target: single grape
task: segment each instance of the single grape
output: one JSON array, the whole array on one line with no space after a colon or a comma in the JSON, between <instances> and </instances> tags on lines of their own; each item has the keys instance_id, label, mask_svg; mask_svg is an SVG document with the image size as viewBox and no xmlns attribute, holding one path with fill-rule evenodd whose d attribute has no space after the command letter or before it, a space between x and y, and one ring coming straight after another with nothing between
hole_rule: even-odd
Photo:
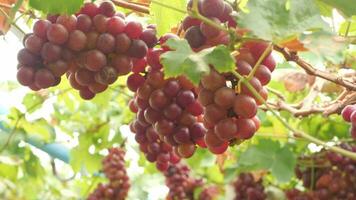
<instances>
[{"instance_id":1,"label":"single grape","mask_svg":"<svg viewBox=\"0 0 356 200\"><path fill-rule=\"evenodd\" d=\"M186 31L191 27L196 26L200 26L201 22L199 19L194 18L190 16L188 16L183 20L182 25L182 27L184 31Z\"/></svg>"},{"instance_id":2,"label":"single grape","mask_svg":"<svg viewBox=\"0 0 356 200\"><path fill-rule=\"evenodd\" d=\"M85 14L91 17L92 17L96 16L99 12L99 10L96 4L92 3L85 3L81 9L80 12L81 14Z\"/></svg>"},{"instance_id":3,"label":"single grape","mask_svg":"<svg viewBox=\"0 0 356 200\"><path fill-rule=\"evenodd\" d=\"M43 89L48 88L54 85L55 81L55 78L53 74L47 69L39 69L35 74L34 81L35 79L35 83L38 88L42 88Z\"/></svg>"},{"instance_id":4,"label":"single grape","mask_svg":"<svg viewBox=\"0 0 356 200\"><path fill-rule=\"evenodd\" d=\"M186 107L186 111L187 111L193 115L195 116L199 116L203 114L204 110L203 106L197 101L194 101L194 102L190 104Z\"/></svg>"},{"instance_id":5,"label":"single grape","mask_svg":"<svg viewBox=\"0 0 356 200\"><path fill-rule=\"evenodd\" d=\"M41 53L41 50L44 44L44 40L39 37L35 35L30 35L25 41L25 45L24 45L28 51L29 50L32 53L38 55Z\"/></svg>"},{"instance_id":6,"label":"single grape","mask_svg":"<svg viewBox=\"0 0 356 200\"><path fill-rule=\"evenodd\" d=\"M149 84L155 88L161 88L163 87L165 83L164 76L163 72L159 71L154 71L150 72L147 76L147 80L146 80L148 84Z\"/></svg>"},{"instance_id":7,"label":"single grape","mask_svg":"<svg viewBox=\"0 0 356 200\"><path fill-rule=\"evenodd\" d=\"M68 71L69 67L69 66L65 61L61 60L57 60L56 62L48 64L46 67L48 69L52 72L55 77L60 77L66 73Z\"/></svg>"},{"instance_id":8,"label":"single grape","mask_svg":"<svg viewBox=\"0 0 356 200\"><path fill-rule=\"evenodd\" d=\"M147 47L146 43L141 40L132 40L131 46L130 47L127 52L129 56L140 59L141 58L142 58L146 55L148 51L148 47Z\"/></svg>"},{"instance_id":9,"label":"single grape","mask_svg":"<svg viewBox=\"0 0 356 200\"><path fill-rule=\"evenodd\" d=\"M114 4L110 1L106 1L101 3L98 9L99 13L108 17L112 17L114 16L116 12L115 13L115 8Z\"/></svg>"},{"instance_id":10,"label":"single grape","mask_svg":"<svg viewBox=\"0 0 356 200\"><path fill-rule=\"evenodd\" d=\"M193 92L189 90L185 90L180 92L179 92L176 99L177 104L184 108L188 107L191 104L195 101L195 97Z\"/></svg>"},{"instance_id":11,"label":"single grape","mask_svg":"<svg viewBox=\"0 0 356 200\"><path fill-rule=\"evenodd\" d=\"M108 32L113 35L116 35L121 33L124 32L125 28L125 21L120 17L113 17L109 19L107 23L108 28L107 29Z\"/></svg>"},{"instance_id":12,"label":"single grape","mask_svg":"<svg viewBox=\"0 0 356 200\"><path fill-rule=\"evenodd\" d=\"M119 53L124 53L128 51L131 46L131 41L132 43L131 39L124 33L122 33L116 36L116 52Z\"/></svg>"},{"instance_id":13,"label":"single grape","mask_svg":"<svg viewBox=\"0 0 356 200\"><path fill-rule=\"evenodd\" d=\"M81 98L85 100L90 100L94 98L95 96L96 95L87 88L84 89L81 89L79 92Z\"/></svg>"},{"instance_id":14,"label":"single grape","mask_svg":"<svg viewBox=\"0 0 356 200\"><path fill-rule=\"evenodd\" d=\"M244 60L238 60L236 64L236 69L237 67L236 71L241 75L245 76L249 75L252 70L252 68L250 64Z\"/></svg>"},{"instance_id":15,"label":"single grape","mask_svg":"<svg viewBox=\"0 0 356 200\"><path fill-rule=\"evenodd\" d=\"M140 38L141 35L143 31L143 27L142 27L141 23L135 21L131 21L126 24L125 32L127 35L128 36L132 39L136 39Z\"/></svg>"},{"instance_id":16,"label":"single grape","mask_svg":"<svg viewBox=\"0 0 356 200\"><path fill-rule=\"evenodd\" d=\"M275 59L274 59L272 54L271 54L269 55L268 55L262 63L264 65L272 72L275 70L276 66L276 64Z\"/></svg>"},{"instance_id":17,"label":"single grape","mask_svg":"<svg viewBox=\"0 0 356 200\"><path fill-rule=\"evenodd\" d=\"M93 83L95 82L94 75L94 73L86 69L82 68L81 68L77 70L75 74L75 78L78 83L83 86L88 86Z\"/></svg>"},{"instance_id":18,"label":"single grape","mask_svg":"<svg viewBox=\"0 0 356 200\"><path fill-rule=\"evenodd\" d=\"M258 108L255 99L249 96L241 94L242 95L237 95L234 100L233 107L235 114L243 118L249 119L253 117L257 114L257 110Z\"/></svg>"},{"instance_id":19,"label":"single grape","mask_svg":"<svg viewBox=\"0 0 356 200\"><path fill-rule=\"evenodd\" d=\"M64 26L68 32L71 32L76 29L77 25L77 20L76 16L72 15L59 15L56 21L57 24L60 24Z\"/></svg>"},{"instance_id":20,"label":"single grape","mask_svg":"<svg viewBox=\"0 0 356 200\"><path fill-rule=\"evenodd\" d=\"M217 136L221 139L227 141L231 140L237 136L237 127L235 122L233 118L228 118L222 120L215 126L214 131Z\"/></svg>"},{"instance_id":21,"label":"single grape","mask_svg":"<svg viewBox=\"0 0 356 200\"><path fill-rule=\"evenodd\" d=\"M106 33L103 33L98 37L96 45L97 49L104 53L104 54L108 54L113 52L115 48L115 37L110 34Z\"/></svg>"},{"instance_id":22,"label":"single grape","mask_svg":"<svg viewBox=\"0 0 356 200\"><path fill-rule=\"evenodd\" d=\"M207 106L204 111L204 116L207 121L211 123L216 123L223 119L227 116L227 112L226 109L224 109L215 104L211 104Z\"/></svg>"},{"instance_id":23,"label":"single grape","mask_svg":"<svg viewBox=\"0 0 356 200\"><path fill-rule=\"evenodd\" d=\"M153 91L149 99L149 103L151 107L159 111L160 110L167 106L169 104L170 100L171 99L167 98L163 91L159 89Z\"/></svg>"},{"instance_id":24,"label":"single grape","mask_svg":"<svg viewBox=\"0 0 356 200\"><path fill-rule=\"evenodd\" d=\"M185 38L188 42L192 49L193 48L198 48L202 46L206 42L206 38L205 37L201 31L199 26L192 26L187 30L185 34Z\"/></svg>"},{"instance_id":25,"label":"single grape","mask_svg":"<svg viewBox=\"0 0 356 200\"><path fill-rule=\"evenodd\" d=\"M150 67L155 70L158 70L163 68L163 67L160 61L160 57L163 52L161 49L156 49L154 50L149 50L147 56L147 62Z\"/></svg>"},{"instance_id":26,"label":"single grape","mask_svg":"<svg viewBox=\"0 0 356 200\"><path fill-rule=\"evenodd\" d=\"M155 123L154 127L158 134L163 135L161 136L166 136L172 133L174 129L174 125L173 122L170 121L165 119L163 119L159 120L159 121Z\"/></svg>"},{"instance_id":27,"label":"single grape","mask_svg":"<svg viewBox=\"0 0 356 200\"><path fill-rule=\"evenodd\" d=\"M151 124L154 124L162 118L162 114L158 111L157 111L150 107L148 107L144 112L144 116L147 122Z\"/></svg>"},{"instance_id":28,"label":"single grape","mask_svg":"<svg viewBox=\"0 0 356 200\"><path fill-rule=\"evenodd\" d=\"M147 29L143 31L140 37L140 39L144 41L146 44L148 48L153 48L158 42L157 36L156 35L157 33L155 29Z\"/></svg>"},{"instance_id":29,"label":"single grape","mask_svg":"<svg viewBox=\"0 0 356 200\"><path fill-rule=\"evenodd\" d=\"M255 77L260 81L263 86L268 84L270 82L271 78L271 73L269 69L265 66L264 65L260 65L257 70L255 74Z\"/></svg>"},{"instance_id":30,"label":"single grape","mask_svg":"<svg viewBox=\"0 0 356 200\"><path fill-rule=\"evenodd\" d=\"M148 106L149 108L149 105L148 100L144 100L139 98L136 98L136 103L139 108L143 110L147 108Z\"/></svg>"},{"instance_id":31,"label":"single grape","mask_svg":"<svg viewBox=\"0 0 356 200\"><path fill-rule=\"evenodd\" d=\"M59 46L48 42L44 44L42 49L41 52L41 56L45 61L50 62L54 62L60 59L62 52L62 50L60 46Z\"/></svg>"},{"instance_id":32,"label":"single grape","mask_svg":"<svg viewBox=\"0 0 356 200\"><path fill-rule=\"evenodd\" d=\"M99 71L107 64L107 60L105 55L101 52L97 50L89 50L85 55L85 67L90 70L93 71Z\"/></svg>"},{"instance_id":33,"label":"single grape","mask_svg":"<svg viewBox=\"0 0 356 200\"><path fill-rule=\"evenodd\" d=\"M224 6L225 8L224 1L222 0L203 0L201 4L201 12L204 16L209 17L220 17L224 12Z\"/></svg>"},{"instance_id":34,"label":"single grape","mask_svg":"<svg viewBox=\"0 0 356 200\"><path fill-rule=\"evenodd\" d=\"M215 131L211 129L209 130L208 130L204 137L205 142L208 147L208 148L221 146L222 145L226 143L226 141L221 140L219 137L218 138L214 132Z\"/></svg>"},{"instance_id":35,"label":"single grape","mask_svg":"<svg viewBox=\"0 0 356 200\"><path fill-rule=\"evenodd\" d=\"M220 30L208 24L203 22L203 23L200 24L200 29L203 35L208 39L216 37L220 34ZM214 17L215 18L210 18L210 20L217 24L220 24L221 23L220 20Z\"/></svg>"},{"instance_id":36,"label":"single grape","mask_svg":"<svg viewBox=\"0 0 356 200\"><path fill-rule=\"evenodd\" d=\"M88 15L84 14L80 14L79 16L78 14L77 21L77 29L83 32L89 32L91 29L93 23L91 19Z\"/></svg>"},{"instance_id":37,"label":"single grape","mask_svg":"<svg viewBox=\"0 0 356 200\"><path fill-rule=\"evenodd\" d=\"M68 41L69 34L67 30L63 25L59 24L51 24L48 28L47 33L47 37L49 41L55 44L61 45Z\"/></svg>"},{"instance_id":38,"label":"single grape","mask_svg":"<svg viewBox=\"0 0 356 200\"><path fill-rule=\"evenodd\" d=\"M116 69L112 67L107 66L103 68L98 72L96 72L95 77L95 81L104 85L108 85L112 84L117 80L118 76Z\"/></svg>"},{"instance_id":39,"label":"single grape","mask_svg":"<svg viewBox=\"0 0 356 200\"><path fill-rule=\"evenodd\" d=\"M20 67L17 72L17 79L20 84L24 86L29 86L33 84L34 83L35 69L31 67Z\"/></svg>"},{"instance_id":40,"label":"single grape","mask_svg":"<svg viewBox=\"0 0 356 200\"><path fill-rule=\"evenodd\" d=\"M212 153L217 155L222 154L225 152L226 152L227 148L228 148L229 144L228 142L224 142L224 143L218 146L213 146L207 147L210 149L208 150L212 152Z\"/></svg>"},{"instance_id":41,"label":"single grape","mask_svg":"<svg viewBox=\"0 0 356 200\"><path fill-rule=\"evenodd\" d=\"M146 58L141 58L143 59L133 59L132 68L132 72L135 73L141 73L145 71L147 65L147 61Z\"/></svg>"},{"instance_id":42,"label":"single grape","mask_svg":"<svg viewBox=\"0 0 356 200\"><path fill-rule=\"evenodd\" d=\"M51 22L47 20L39 20L37 21L36 21L33 27L33 33L37 36L43 39L43 40L47 40L47 31L50 26L51 26Z\"/></svg>"},{"instance_id":43,"label":"single grape","mask_svg":"<svg viewBox=\"0 0 356 200\"><path fill-rule=\"evenodd\" d=\"M81 90L85 88L85 87L81 85L76 81L75 77L75 73L71 73L68 77L69 82L72 88L76 89L77 90Z\"/></svg>"},{"instance_id":44,"label":"single grape","mask_svg":"<svg viewBox=\"0 0 356 200\"><path fill-rule=\"evenodd\" d=\"M348 105L342 110L341 114L344 120L348 122L351 122L351 115L355 110L356 112L356 106L352 105Z\"/></svg>"},{"instance_id":45,"label":"single grape","mask_svg":"<svg viewBox=\"0 0 356 200\"><path fill-rule=\"evenodd\" d=\"M226 87L223 87L219 89L214 93L214 102L219 106L222 108L229 108L233 106L236 95L234 90L230 88Z\"/></svg>"},{"instance_id":46,"label":"single grape","mask_svg":"<svg viewBox=\"0 0 356 200\"><path fill-rule=\"evenodd\" d=\"M196 117L195 117L191 114L187 112L183 112L181 115L181 116L179 120L179 124L186 126L188 126L188 127L195 123L196 123Z\"/></svg>"},{"instance_id":47,"label":"single grape","mask_svg":"<svg viewBox=\"0 0 356 200\"><path fill-rule=\"evenodd\" d=\"M219 18L221 22L226 22L232 18L231 15L232 11L233 13L233 9L232 7L228 2L224 2L224 9L223 13Z\"/></svg>"},{"instance_id":48,"label":"single grape","mask_svg":"<svg viewBox=\"0 0 356 200\"><path fill-rule=\"evenodd\" d=\"M25 49L21 49L18 53L17 55L17 59L20 64L27 66L36 66L38 63L38 57L31 53L29 50Z\"/></svg>"},{"instance_id":49,"label":"single grape","mask_svg":"<svg viewBox=\"0 0 356 200\"><path fill-rule=\"evenodd\" d=\"M236 120L237 130L237 138L240 139L249 139L254 135L256 131L256 127L254 121L250 119L238 119Z\"/></svg>"},{"instance_id":50,"label":"single grape","mask_svg":"<svg viewBox=\"0 0 356 200\"><path fill-rule=\"evenodd\" d=\"M195 142L200 139L204 137L207 131L207 130L202 123L195 123L189 128L191 137L193 140Z\"/></svg>"},{"instance_id":51,"label":"single grape","mask_svg":"<svg viewBox=\"0 0 356 200\"><path fill-rule=\"evenodd\" d=\"M196 148L194 144L190 143L191 144L180 144L178 147L178 152L180 157L185 158L191 158L189 157L193 156L194 152L195 152Z\"/></svg>"},{"instance_id":52,"label":"single grape","mask_svg":"<svg viewBox=\"0 0 356 200\"><path fill-rule=\"evenodd\" d=\"M205 89L201 89L198 95L198 100L201 105L206 106L210 104L214 103L214 93L212 91Z\"/></svg>"},{"instance_id":53,"label":"single grape","mask_svg":"<svg viewBox=\"0 0 356 200\"><path fill-rule=\"evenodd\" d=\"M164 109L164 111L163 112L165 117L168 119L173 121L179 119L180 115L181 117L182 111L181 107L176 104L177 103L173 103L169 105Z\"/></svg>"},{"instance_id":54,"label":"single grape","mask_svg":"<svg viewBox=\"0 0 356 200\"><path fill-rule=\"evenodd\" d=\"M176 97L178 93L181 89L181 87L178 81L174 80L171 80L166 83L164 87L164 91L167 96L171 98Z\"/></svg>"},{"instance_id":55,"label":"single grape","mask_svg":"<svg viewBox=\"0 0 356 200\"><path fill-rule=\"evenodd\" d=\"M133 63L132 65L132 61L128 56L124 55L119 55L119 54L115 56L114 57L111 62L111 64L116 70L120 76L129 74L129 73L132 69Z\"/></svg>"},{"instance_id":56,"label":"single grape","mask_svg":"<svg viewBox=\"0 0 356 200\"><path fill-rule=\"evenodd\" d=\"M96 15L93 19L93 23L95 27L96 30L100 33L105 33L107 30L108 21L107 17L101 14Z\"/></svg>"},{"instance_id":57,"label":"single grape","mask_svg":"<svg viewBox=\"0 0 356 200\"><path fill-rule=\"evenodd\" d=\"M96 48L97 38L98 40L99 35L98 33L93 31L94 32L90 32L86 34L87 38L87 42L86 47L87 50L91 50Z\"/></svg>"},{"instance_id":58,"label":"single grape","mask_svg":"<svg viewBox=\"0 0 356 200\"><path fill-rule=\"evenodd\" d=\"M109 86L98 83L94 82L96 83L91 83L88 87L91 92L95 94L98 94L104 92L108 87ZM129 104L131 109L132 108L133 108L131 104Z\"/></svg>"},{"instance_id":59,"label":"single grape","mask_svg":"<svg viewBox=\"0 0 356 200\"><path fill-rule=\"evenodd\" d=\"M174 136L173 136L175 141L177 142L175 143L182 144L186 144L191 142L190 133L188 128L186 127L181 127L177 128L174 132Z\"/></svg>"},{"instance_id":60,"label":"single grape","mask_svg":"<svg viewBox=\"0 0 356 200\"><path fill-rule=\"evenodd\" d=\"M214 70L211 70L209 74L203 76L201 80L201 83L204 88L209 90L214 91L222 87L226 86L226 81L225 77Z\"/></svg>"},{"instance_id":61,"label":"single grape","mask_svg":"<svg viewBox=\"0 0 356 200\"><path fill-rule=\"evenodd\" d=\"M80 51L84 49L87 43L87 37L83 32L79 30L74 30L76 31L71 32L69 36L69 38L67 43L67 47L72 50L75 51Z\"/></svg>"},{"instance_id":62,"label":"single grape","mask_svg":"<svg viewBox=\"0 0 356 200\"><path fill-rule=\"evenodd\" d=\"M127 80L127 85L130 90L134 92L136 92L139 87L144 84L145 80L145 78L139 74L133 74L129 76Z\"/></svg>"}]
</instances>

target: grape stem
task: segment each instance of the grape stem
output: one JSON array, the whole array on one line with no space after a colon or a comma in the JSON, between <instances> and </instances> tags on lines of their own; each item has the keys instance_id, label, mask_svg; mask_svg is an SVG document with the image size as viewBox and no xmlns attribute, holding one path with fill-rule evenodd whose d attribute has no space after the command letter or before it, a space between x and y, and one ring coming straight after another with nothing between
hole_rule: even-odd
<instances>
[{"instance_id":1,"label":"grape stem","mask_svg":"<svg viewBox=\"0 0 356 200\"><path fill-rule=\"evenodd\" d=\"M121 0L111 0L114 4L120 7L128 9L142 13L149 14L150 12L149 13L149 8L145 6Z\"/></svg>"},{"instance_id":2,"label":"grape stem","mask_svg":"<svg viewBox=\"0 0 356 200\"><path fill-rule=\"evenodd\" d=\"M266 49L265 49L263 53L259 58L257 62L255 64L252 70L249 74L247 78L249 80L250 80L254 77L256 72L261 64L264 60L271 52L273 48L273 46L271 42Z\"/></svg>"},{"instance_id":3,"label":"grape stem","mask_svg":"<svg viewBox=\"0 0 356 200\"><path fill-rule=\"evenodd\" d=\"M263 102L263 103L270 112L283 124L286 128L292 132L294 137L298 137L303 138L318 145L320 145L324 147L342 155L350 158L356 160L356 154L338 147L329 145L323 141L316 138L301 131L295 129L283 119L279 116L277 112L276 112L272 109L271 108L263 98L255 89L249 82L248 79L241 75L235 71L232 71L232 74L242 82L253 94L259 101Z\"/></svg>"},{"instance_id":4,"label":"grape stem","mask_svg":"<svg viewBox=\"0 0 356 200\"><path fill-rule=\"evenodd\" d=\"M316 76L342 86L348 89L349 90L356 91L356 85L340 76L335 75L328 72L322 71L315 68L312 65L301 59L299 57L296 52L291 52L284 48L276 45L274 45L274 49L279 52L284 56L287 61L291 61L296 63L297 64L306 71L307 74L314 76Z\"/></svg>"},{"instance_id":5,"label":"grape stem","mask_svg":"<svg viewBox=\"0 0 356 200\"><path fill-rule=\"evenodd\" d=\"M2 14L10 23L8 24L10 24L20 31L21 33L25 35L27 33L19 27L7 13L1 8L0 9L0 14Z\"/></svg>"},{"instance_id":6,"label":"grape stem","mask_svg":"<svg viewBox=\"0 0 356 200\"><path fill-rule=\"evenodd\" d=\"M188 14L192 17L198 19L207 24L217 29L226 33L230 33L234 30L230 30L219 24L200 14L198 6L198 1L200 0L193 0L193 4L192 8L188 10ZM235 35L235 32L234 33Z\"/></svg>"}]
</instances>

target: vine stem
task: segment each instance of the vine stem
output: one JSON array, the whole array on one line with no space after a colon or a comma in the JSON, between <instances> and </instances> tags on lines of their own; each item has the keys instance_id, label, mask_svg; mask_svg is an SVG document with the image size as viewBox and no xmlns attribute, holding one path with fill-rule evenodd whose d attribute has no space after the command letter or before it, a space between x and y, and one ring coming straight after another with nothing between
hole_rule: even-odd
<instances>
[{"instance_id":1,"label":"vine stem","mask_svg":"<svg viewBox=\"0 0 356 200\"><path fill-rule=\"evenodd\" d=\"M301 131L295 129L283 119L279 116L277 112L276 112L272 109L271 108L263 98L248 81L246 78L235 71L232 71L232 74L242 82L253 94L259 101L263 102L263 103L270 112L283 124L286 128L292 132L295 137L298 137L303 138L313 143L320 145L337 153L342 154L342 155L350 158L356 160L356 154L338 147L329 145L325 143L325 142L305 133Z\"/></svg>"},{"instance_id":2,"label":"vine stem","mask_svg":"<svg viewBox=\"0 0 356 200\"><path fill-rule=\"evenodd\" d=\"M142 13L149 14L149 10L148 7L141 5L136 4L129 2L121 0L111 0L114 4L120 7L128 9Z\"/></svg>"}]
</instances>

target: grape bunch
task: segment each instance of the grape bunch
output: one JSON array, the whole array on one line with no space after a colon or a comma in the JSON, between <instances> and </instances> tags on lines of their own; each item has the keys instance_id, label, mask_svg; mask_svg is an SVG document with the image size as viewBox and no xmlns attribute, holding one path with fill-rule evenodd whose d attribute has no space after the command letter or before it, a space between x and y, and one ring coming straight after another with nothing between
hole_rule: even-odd
<instances>
[{"instance_id":1,"label":"grape bunch","mask_svg":"<svg viewBox=\"0 0 356 200\"><path fill-rule=\"evenodd\" d=\"M351 137L356 140L356 105L348 105L343 109L341 114L343 118L346 122L351 122L352 127L351 125L350 131Z\"/></svg>"},{"instance_id":2,"label":"grape bunch","mask_svg":"<svg viewBox=\"0 0 356 200\"><path fill-rule=\"evenodd\" d=\"M93 193L89 195L88 200L122 200L126 199L130 186L129 179L125 167L125 163L124 159L125 153L122 149L117 148L113 148L109 150L109 154L103 161L103 169L104 173L109 180L109 183L105 184L99 184L96 189Z\"/></svg>"},{"instance_id":3,"label":"grape bunch","mask_svg":"<svg viewBox=\"0 0 356 200\"><path fill-rule=\"evenodd\" d=\"M218 199L216 198L220 195L220 191L218 187L213 185L205 187L204 187L202 191L199 195L199 200L211 200Z\"/></svg>"},{"instance_id":4,"label":"grape bunch","mask_svg":"<svg viewBox=\"0 0 356 200\"><path fill-rule=\"evenodd\" d=\"M333 152L322 150L318 157L318 159L312 158L314 163L319 164L321 161L323 167L309 167L303 168L299 166L296 169L296 177L303 181L303 186L309 190L302 192L295 189L286 191L286 195L289 200L305 199L308 200L337 199L353 200L356 199L356 161ZM343 143L339 147L352 152L356 152L356 146Z\"/></svg>"},{"instance_id":5,"label":"grape bunch","mask_svg":"<svg viewBox=\"0 0 356 200\"><path fill-rule=\"evenodd\" d=\"M174 200L178 199L183 200L193 200L194 198L194 190L198 187L202 186L203 184L202 180L194 178L189 175L190 171L190 170L186 165L180 164L176 164L178 165L171 165L168 169L164 174L166 179L166 184L169 189L169 194L168 192L167 200Z\"/></svg>"},{"instance_id":6,"label":"grape bunch","mask_svg":"<svg viewBox=\"0 0 356 200\"><path fill-rule=\"evenodd\" d=\"M144 153L148 161L153 163L154 161L156 164L156 168L161 171L166 171L171 164L175 164L179 163L180 159L174 152L172 146L162 141L159 137L158 133L154 129L152 125L145 127L140 125L137 119L130 124L131 130L135 135L135 139L139 145L140 151Z\"/></svg>"},{"instance_id":7,"label":"grape bunch","mask_svg":"<svg viewBox=\"0 0 356 200\"><path fill-rule=\"evenodd\" d=\"M120 77L128 74L132 71L133 62L146 56L149 47L153 47L157 43L156 32L155 28L151 26L144 30L141 24L135 21L125 21L125 15L119 12L116 14L114 5L111 2L105 1L98 6L93 3L86 3L76 15L54 15L48 16L48 20L40 20L35 23L33 29L33 34L28 35L25 39L25 48L18 53L19 68L17 74L18 80L22 85L27 86L34 90L44 89L59 84L62 75L66 74L71 85L74 89L79 90L80 96L84 99L89 100L95 97L95 95L104 91Z\"/></svg>"},{"instance_id":8,"label":"grape bunch","mask_svg":"<svg viewBox=\"0 0 356 200\"><path fill-rule=\"evenodd\" d=\"M234 199L237 200L263 200L267 198L267 197L264 191L264 187L262 184L262 179L258 180L260 181L255 181L253 175L250 173L241 173L238 178L233 184L234 184L235 192L236 194Z\"/></svg>"},{"instance_id":9,"label":"grape bunch","mask_svg":"<svg viewBox=\"0 0 356 200\"><path fill-rule=\"evenodd\" d=\"M196 144L204 146L203 138L206 132L206 130L199 119L203 113L203 108L197 100L194 86L184 77L165 79L163 71L161 70L162 66L159 61L159 55L166 50L160 49L150 50L147 57L147 61L149 68L146 72L134 73L128 77L127 85L131 90L135 92L135 99L131 101L130 106L132 111L136 113L137 118L133 126L137 136L142 134L138 134L139 130L143 130L148 127L149 132L157 134L161 142L164 142L174 147L174 150L179 157L186 158L191 157L194 153L196 148ZM151 139L154 141L149 141L153 146L157 136ZM140 69L145 69L145 67L140 67Z\"/></svg>"},{"instance_id":10,"label":"grape bunch","mask_svg":"<svg viewBox=\"0 0 356 200\"><path fill-rule=\"evenodd\" d=\"M185 38L188 42L192 48L197 50L219 44L228 44L229 40L229 36L225 33L214 27L208 24L190 16L187 16L182 23L182 28L185 32ZM218 24L226 24L230 27L236 27L236 23L232 17L233 9L231 5L223 0L199 0L198 5L199 13L213 21ZM188 4L188 10L192 9L193 1L191 0Z\"/></svg>"},{"instance_id":11,"label":"grape bunch","mask_svg":"<svg viewBox=\"0 0 356 200\"><path fill-rule=\"evenodd\" d=\"M263 103L243 84L239 84L239 80L230 73L221 74L211 68L210 73L202 77L199 89L198 98L199 102L204 106L204 125L208 130L205 136L205 142L211 152L218 154L225 152L229 144L235 144L253 137L256 132L259 128L260 122L257 116L258 105ZM251 73L256 62L266 49L268 45L257 43L247 43L240 49L240 53L236 58L236 72L243 76L247 76ZM266 100L268 96L268 92L263 86L267 85L271 79L271 72L275 69L275 64L272 55L268 55L258 67L254 74L249 81L255 90ZM240 87L240 91L236 90Z\"/></svg>"}]
</instances>

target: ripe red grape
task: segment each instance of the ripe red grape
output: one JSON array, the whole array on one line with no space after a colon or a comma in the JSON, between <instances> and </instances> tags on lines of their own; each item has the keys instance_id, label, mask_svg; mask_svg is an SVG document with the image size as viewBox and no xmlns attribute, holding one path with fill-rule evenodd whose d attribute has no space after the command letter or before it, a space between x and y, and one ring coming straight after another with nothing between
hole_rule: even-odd
<instances>
[{"instance_id":1,"label":"ripe red grape","mask_svg":"<svg viewBox=\"0 0 356 200\"><path fill-rule=\"evenodd\" d=\"M68 41L69 34L67 30L63 25L59 24L51 24L48 28L47 33L47 37L49 41L55 44L61 45Z\"/></svg>"},{"instance_id":2,"label":"ripe red grape","mask_svg":"<svg viewBox=\"0 0 356 200\"><path fill-rule=\"evenodd\" d=\"M31 67L20 67L17 72L17 79L20 84L24 86L29 86L33 84L34 80L35 73L35 69Z\"/></svg>"}]
</instances>

